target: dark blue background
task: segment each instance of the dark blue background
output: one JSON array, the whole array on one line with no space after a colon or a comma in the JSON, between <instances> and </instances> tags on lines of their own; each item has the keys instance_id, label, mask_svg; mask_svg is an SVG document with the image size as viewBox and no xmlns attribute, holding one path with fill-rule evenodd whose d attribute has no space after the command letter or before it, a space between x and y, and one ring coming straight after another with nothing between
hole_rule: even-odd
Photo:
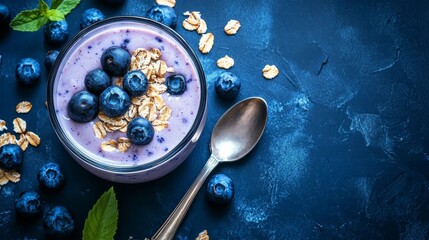
<instances>
[{"instance_id":1,"label":"dark blue background","mask_svg":"<svg viewBox=\"0 0 429 240\"><path fill-rule=\"evenodd\" d=\"M236 194L233 203L224 209L210 206L202 191L196 198L177 235L177 239L194 239L201 230L207 229L212 239L429 239L429 129L428 98L429 54L428 41L429 5L427 1L337 1L333 0L311 1L255 1L241 0L191 1L177 0L176 11L179 15L178 31L197 53L204 67L207 78L209 95L207 124L195 150L185 163L166 177L152 182L133 185L116 184L99 179L84 170L69 157L53 132L44 104L46 97L47 71L43 67L42 82L31 88L23 88L16 84L14 69L16 63L23 57L32 57L42 62L46 51L55 48L45 43L42 32L26 33L10 31L0 38L0 119L6 120L10 130L12 119L17 116L14 110L15 105L22 100L29 100L34 106L32 112L23 116L29 128L41 136L42 146L26 150L21 182L14 184L10 183L0 189L0 239L45 238L40 221L32 224L17 222L12 203L20 192L26 190L39 190L35 173L44 162L55 161L63 167L67 182L63 191L54 194L42 193L44 206L65 205L75 214L79 236L88 211L101 194L113 185L119 201L119 224L116 239L128 239L130 235L139 239L152 236L177 204L204 164L209 155L208 144L213 126L224 111L237 101L252 96L260 96L267 100L269 107L269 122L260 143L250 155L238 163L221 165L214 171L228 174L236 185ZM230 70L242 79L242 90L235 101L221 101L215 95L213 85L215 77L222 71L216 67L215 61L226 54L235 59L236 65ZM99 7L107 16L128 15L143 15L154 1L129 0L123 6L111 8L96 0L85 0L67 17L72 35L78 32L80 15L86 8ZM197 49L199 35L185 30L180 26L185 10L199 10L215 37L215 46L209 54L201 55ZM36 1L0 1L10 7L13 15L24 9L35 8ZM275 64L282 71L278 77L270 81L264 79L260 73L265 64ZM236 36L225 36L223 27L229 19L239 19L242 27Z\"/></svg>"}]
</instances>

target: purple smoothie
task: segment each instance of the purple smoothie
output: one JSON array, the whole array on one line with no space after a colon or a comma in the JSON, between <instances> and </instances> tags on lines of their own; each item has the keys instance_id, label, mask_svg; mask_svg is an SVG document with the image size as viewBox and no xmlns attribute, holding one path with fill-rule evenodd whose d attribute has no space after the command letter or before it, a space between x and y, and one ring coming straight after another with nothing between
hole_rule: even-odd
<instances>
[{"instance_id":1,"label":"purple smoothie","mask_svg":"<svg viewBox=\"0 0 429 240\"><path fill-rule=\"evenodd\" d=\"M184 138L189 132L195 121L201 101L201 89L199 77L196 67L186 50L170 36L164 32L150 26L141 27L143 25L133 22L116 22L101 27L80 39L71 47L62 60L56 76L53 88L53 99L54 107L59 123L67 138L85 154L98 163L116 167L131 167L145 164L149 164L171 152ZM175 74L182 74L187 81L187 90L181 95L171 95L166 92L161 94L165 102L172 110L172 114L168 121L168 128L156 133L152 142L145 146L139 146L133 145L126 153L102 151L100 146L102 142L121 137L126 137L126 133L118 132L108 133L105 139L96 138L93 131L93 124L98 121L98 117L92 122L80 124L70 119L67 112L67 105L71 97L77 92L85 89L84 83L85 75L90 71L101 67L100 58L104 50L111 46L124 46L130 53L137 48L158 48L162 54L161 59L174 68ZM171 74L167 73L166 78Z\"/></svg>"}]
</instances>

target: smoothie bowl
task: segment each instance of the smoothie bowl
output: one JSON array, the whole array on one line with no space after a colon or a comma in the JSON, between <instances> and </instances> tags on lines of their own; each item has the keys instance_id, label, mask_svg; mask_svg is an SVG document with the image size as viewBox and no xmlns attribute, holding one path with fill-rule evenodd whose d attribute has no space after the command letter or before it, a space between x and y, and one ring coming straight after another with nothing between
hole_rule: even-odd
<instances>
[{"instance_id":1,"label":"smoothie bowl","mask_svg":"<svg viewBox=\"0 0 429 240\"><path fill-rule=\"evenodd\" d=\"M95 175L111 181L127 183L145 182L159 178L170 172L186 159L193 149L204 127L206 116L207 97L205 77L200 62L187 44L176 32L154 21L138 17L116 17L101 21L83 30L67 43L59 55L50 73L48 88L48 106L51 122L58 137L72 157L83 167Z\"/></svg>"}]
</instances>

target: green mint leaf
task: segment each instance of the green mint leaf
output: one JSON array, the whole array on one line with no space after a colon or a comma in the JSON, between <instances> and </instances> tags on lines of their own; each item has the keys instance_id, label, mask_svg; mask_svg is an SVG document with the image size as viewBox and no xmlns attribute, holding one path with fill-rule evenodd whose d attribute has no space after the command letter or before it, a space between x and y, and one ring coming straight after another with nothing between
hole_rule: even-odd
<instances>
[{"instance_id":1,"label":"green mint leaf","mask_svg":"<svg viewBox=\"0 0 429 240\"><path fill-rule=\"evenodd\" d=\"M117 201L113 187L112 187L102 195L97 201L89 212L86 220L84 225L83 234L83 240L93 240L104 239L102 240L113 239L116 232L117 227L118 215L118 205Z\"/></svg>"},{"instance_id":2,"label":"green mint leaf","mask_svg":"<svg viewBox=\"0 0 429 240\"><path fill-rule=\"evenodd\" d=\"M64 1L62 0L53 0L52 2L51 9L57 9L59 5L62 5L60 4Z\"/></svg>"},{"instance_id":3,"label":"green mint leaf","mask_svg":"<svg viewBox=\"0 0 429 240\"><path fill-rule=\"evenodd\" d=\"M66 15L72 11L80 2L80 0L58 0L57 2L61 1L61 3L55 3L55 5L60 4L54 9L56 9L60 11L65 15Z\"/></svg>"},{"instance_id":4,"label":"green mint leaf","mask_svg":"<svg viewBox=\"0 0 429 240\"><path fill-rule=\"evenodd\" d=\"M47 17L42 14L39 9L32 9L34 10L29 10L23 11L16 16L15 17L11 22L10 25L11 28L18 31L28 32L32 32L36 31L42 27L47 21Z\"/></svg>"},{"instance_id":5,"label":"green mint leaf","mask_svg":"<svg viewBox=\"0 0 429 240\"><path fill-rule=\"evenodd\" d=\"M47 13L49 9L49 7L43 0L39 0L39 10L42 14L46 16Z\"/></svg>"},{"instance_id":6,"label":"green mint leaf","mask_svg":"<svg viewBox=\"0 0 429 240\"><path fill-rule=\"evenodd\" d=\"M47 18L51 21L57 21L64 20L65 17L63 13L60 11L56 9L50 9L52 10L48 10L46 14Z\"/></svg>"}]
</instances>

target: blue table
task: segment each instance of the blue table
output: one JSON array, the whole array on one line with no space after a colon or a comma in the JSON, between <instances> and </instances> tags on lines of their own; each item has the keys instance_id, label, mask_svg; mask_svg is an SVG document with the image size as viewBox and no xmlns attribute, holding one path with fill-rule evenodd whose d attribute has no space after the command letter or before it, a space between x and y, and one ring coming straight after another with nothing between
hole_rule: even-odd
<instances>
[{"instance_id":1,"label":"blue table","mask_svg":"<svg viewBox=\"0 0 429 240\"><path fill-rule=\"evenodd\" d=\"M42 143L39 147L26 150L21 181L16 184L10 183L0 189L0 239L43 239L45 235L40 220L28 225L17 220L13 207L14 199L24 190L39 190L35 172L44 163L50 161L58 162L63 168L66 179L65 189L57 193L41 193L44 206L64 205L74 213L78 230L75 238L80 238L87 212L102 193L113 185L119 201L119 223L116 239L121 239L150 237L158 229L189 187L209 156L208 144L213 126L221 115L237 101L252 96L264 97L269 104L269 120L265 134L253 152L240 162L220 166L214 172L227 174L233 179L236 189L234 201L229 206L218 208L208 203L202 191L197 196L177 234L177 239L193 239L205 228L212 239L429 239L429 98L428 2L421 0L410 3L406 1L248 1L244 0L190 1L177 0L176 11L179 15L179 24L183 21L185 11L199 10L216 38L213 50L207 55L199 54L198 47L199 34L184 30L180 24L176 31L185 38L200 58L207 77L209 97L207 124L193 154L178 168L167 176L153 182L131 185L117 184L100 179L88 173L70 158L54 133L44 103L46 98L47 72L43 67L41 82L32 88L23 88L16 84L14 68L21 57L33 57L42 63L46 51L55 48L44 42L42 31L31 33L9 31L0 37L0 117L10 124L16 116L15 105L24 99L33 103L33 111L24 116L29 128L40 135ZM82 2L67 18L72 35L78 33L80 15L86 8L97 7L107 16L130 15L143 15L154 1L128 0L123 6L112 8L97 0L87 0ZM230 70L242 79L242 88L238 98L232 101L223 101L216 97L213 87L216 76L223 71L216 66L216 60L226 54L234 58L236 65ZM23 9L36 7L37 1L2 1L11 8L13 16ZM236 36L228 36L223 33L223 27L229 19L239 19L242 27ZM265 80L260 71L266 64L275 64L280 70L280 75L272 80Z\"/></svg>"}]
</instances>

